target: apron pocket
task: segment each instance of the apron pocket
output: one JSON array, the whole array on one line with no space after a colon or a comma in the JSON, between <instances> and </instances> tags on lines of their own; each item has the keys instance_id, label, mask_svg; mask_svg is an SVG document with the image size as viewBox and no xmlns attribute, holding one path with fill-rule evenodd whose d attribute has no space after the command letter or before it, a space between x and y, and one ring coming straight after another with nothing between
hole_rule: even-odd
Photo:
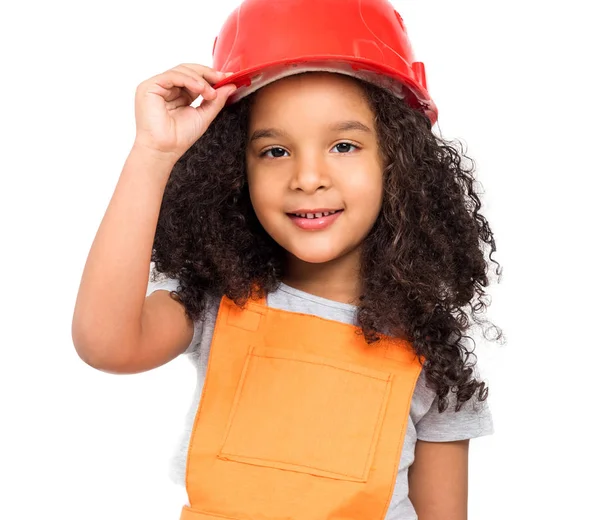
<instances>
[{"instance_id":1,"label":"apron pocket","mask_svg":"<svg viewBox=\"0 0 600 520\"><path fill-rule=\"evenodd\" d=\"M224 442L218 455L218 459L282 470L294 471L334 479L361 482L367 481L387 405L392 377L390 373L306 353L263 347L254 347L249 350L228 421Z\"/></svg>"}]
</instances>

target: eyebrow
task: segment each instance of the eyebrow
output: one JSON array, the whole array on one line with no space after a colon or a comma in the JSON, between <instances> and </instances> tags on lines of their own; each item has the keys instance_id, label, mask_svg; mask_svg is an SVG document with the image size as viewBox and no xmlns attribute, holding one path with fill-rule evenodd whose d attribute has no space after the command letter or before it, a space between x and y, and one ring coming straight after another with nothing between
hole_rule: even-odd
<instances>
[{"instance_id":1,"label":"eyebrow","mask_svg":"<svg viewBox=\"0 0 600 520\"><path fill-rule=\"evenodd\" d=\"M348 120L334 123L328 128L332 131L340 131L338 132L356 130L368 133L372 133L372 131L369 127L357 120ZM252 142L263 138L289 137L288 133L281 129L274 128L257 129L252 135L249 141Z\"/></svg>"}]
</instances>

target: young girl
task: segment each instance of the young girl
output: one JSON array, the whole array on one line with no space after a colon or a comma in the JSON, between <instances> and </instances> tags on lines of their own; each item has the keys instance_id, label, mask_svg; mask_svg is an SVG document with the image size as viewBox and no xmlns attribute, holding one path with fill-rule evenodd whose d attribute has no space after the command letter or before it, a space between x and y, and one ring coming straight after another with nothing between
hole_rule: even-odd
<instances>
[{"instance_id":1,"label":"young girl","mask_svg":"<svg viewBox=\"0 0 600 520\"><path fill-rule=\"evenodd\" d=\"M186 352L198 370L198 384L175 465L175 479L187 488L189 501L180 514L183 520L252 519L388 519L455 520L467 518L467 459L469 439L493 432L485 384L477 379L473 355L465 344L472 317L486 308L483 288L489 284L484 249L496 247L462 154L431 132L438 110L427 92L424 65L414 61L402 20L386 0L329 0L246 0L228 19L214 44L214 68L186 63L141 83L136 93L136 139L86 262L73 320L73 340L80 357L94 368L115 373L132 373L153 369ZM155 268L148 287L148 270L153 260ZM189 106L201 95L200 106Z\"/></svg>"}]
</instances>

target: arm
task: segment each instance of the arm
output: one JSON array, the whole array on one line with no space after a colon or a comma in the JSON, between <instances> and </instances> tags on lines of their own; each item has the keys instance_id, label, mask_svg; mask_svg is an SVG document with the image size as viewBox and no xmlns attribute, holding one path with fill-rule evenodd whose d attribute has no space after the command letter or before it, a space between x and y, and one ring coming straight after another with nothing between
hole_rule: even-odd
<instances>
[{"instance_id":1,"label":"arm","mask_svg":"<svg viewBox=\"0 0 600 520\"><path fill-rule=\"evenodd\" d=\"M174 162L135 146L128 157L109 205L97 233L88 256L77 296L72 325L72 337L75 348L81 359L94 368L113 373L135 373L161 365L183 352L192 339L194 325L186 318L183 306L171 298L167 291L157 291L146 298L146 294L153 241L164 190Z\"/></svg>"},{"instance_id":2,"label":"arm","mask_svg":"<svg viewBox=\"0 0 600 520\"><path fill-rule=\"evenodd\" d=\"M415 449L415 460L409 470L409 497L417 513L420 520L467 520L468 479L468 457L469 439L457 441L447 442L430 442L418 440Z\"/></svg>"},{"instance_id":3,"label":"arm","mask_svg":"<svg viewBox=\"0 0 600 520\"><path fill-rule=\"evenodd\" d=\"M184 351L193 338L193 323L186 317L183 305L170 298L165 290L146 296L152 249L164 190L172 169L180 157L201 137L235 89L235 85L225 85L216 90L210 86L226 78L226 74L198 64L182 64L143 82L137 87L135 101L136 139L89 253L78 292L72 324L72 339L77 352L86 363L101 370L117 373L132 373L144 371L166 363ZM198 107L189 106L200 94L204 98Z\"/></svg>"}]
</instances>

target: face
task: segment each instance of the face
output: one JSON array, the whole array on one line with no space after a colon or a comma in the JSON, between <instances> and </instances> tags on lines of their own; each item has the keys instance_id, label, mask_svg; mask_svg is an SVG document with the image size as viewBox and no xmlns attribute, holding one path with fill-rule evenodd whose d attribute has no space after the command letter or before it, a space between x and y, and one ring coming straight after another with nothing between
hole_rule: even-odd
<instances>
[{"instance_id":1,"label":"face","mask_svg":"<svg viewBox=\"0 0 600 520\"><path fill-rule=\"evenodd\" d=\"M359 84L351 78L331 73L312 73L287 77L264 87L257 92L250 116L247 152L247 172L251 200L258 219L267 232L289 253L301 261L311 263L330 262L360 251L360 246L374 224L381 209L383 191L382 160L378 147L373 114Z\"/></svg>"}]
</instances>

